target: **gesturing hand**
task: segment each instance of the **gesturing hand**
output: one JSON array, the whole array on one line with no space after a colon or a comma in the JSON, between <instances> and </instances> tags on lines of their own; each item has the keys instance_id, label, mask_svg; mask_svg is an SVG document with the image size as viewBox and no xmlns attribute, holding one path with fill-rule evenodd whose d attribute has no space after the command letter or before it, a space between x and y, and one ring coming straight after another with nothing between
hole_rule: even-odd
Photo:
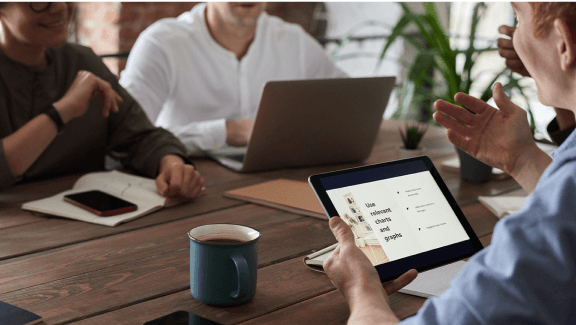
<instances>
[{"instance_id":1,"label":"gesturing hand","mask_svg":"<svg viewBox=\"0 0 576 325\"><path fill-rule=\"evenodd\" d=\"M326 273L330 278L333 283L340 291L351 305L351 310L354 306L354 303L362 299L382 299L383 304L389 302L388 295L396 292L411 282L416 278L417 274L416 270L410 270L397 279L382 286L380 280L378 273L370 261L366 256L355 244L353 232L347 224L339 217L332 217L329 222L330 228L338 241L339 245L329 258L324 262L323 266Z\"/></svg>"},{"instance_id":2,"label":"gesturing hand","mask_svg":"<svg viewBox=\"0 0 576 325\"><path fill-rule=\"evenodd\" d=\"M472 113L461 107L438 99L434 104L436 111L433 116L434 120L446 128L448 139L457 147L483 162L511 174L522 156L533 150L538 150L532 136L525 111L511 102L504 92L501 83L496 83L493 90L494 99L500 111L482 101L464 93L455 94L455 101L477 114Z\"/></svg>"},{"instance_id":3,"label":"gesturing hand","mask_svg":"<svg viewBox=\"0 0 576 325\"><path fill-rule=\"evenodd\" d=\"M500 56L506 59L505 63L508 68L513 71L527 77L531 77L517 53L514 47L512 39L498 38L497 43L498 51ZM498 28L499 32L512 38L516 27L503 25Z\"/></svg>"},{"instance_id":4,"label":"gesturing hand","mask_svg":"<svg viewBox=\"0 0 576 325\"><path fill-rule=\"evenodd\" d=\"M72 119L83 115L87 109L89 100L97 94L102 96L103 105L102 112L104 117L109 117L110 111L118 113L118 104L124 100L120 97L108 82L100 78L88 71L79 71L71 86L63 97L53 105L60 114L63 121L65 123Z\"/></svg>"}]
</instances>

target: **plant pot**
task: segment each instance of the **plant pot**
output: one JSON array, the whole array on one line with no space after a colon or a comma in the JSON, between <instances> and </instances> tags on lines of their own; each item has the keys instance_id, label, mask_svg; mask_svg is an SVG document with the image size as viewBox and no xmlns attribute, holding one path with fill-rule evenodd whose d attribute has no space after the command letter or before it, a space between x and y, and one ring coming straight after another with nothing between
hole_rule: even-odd
<instances>
[{"instance_id":1,"label":"plant pot","mask_svg":"<svg viewBox=\"0 0 576 325\"><path fill-rule=\"evenodd\" d=\"M398 159L404 159L422 156L425 154L426 148L424 147L419 148L415 149L407 149L403 147L399 147L397 148L398 154Z\"/></svg>"},{"instance_id":2,"label":"plant pot","mask_svg":"<svg viewBox=\"0 0 576 325\"><path fill-rule=\"evenodd\" d=\"M492 173L492 166L487 165L457 148L456 148L460 161L460 170L462 179L466 181L477 183L487 182L489 180Z\"/></svg>"}]
</instances>

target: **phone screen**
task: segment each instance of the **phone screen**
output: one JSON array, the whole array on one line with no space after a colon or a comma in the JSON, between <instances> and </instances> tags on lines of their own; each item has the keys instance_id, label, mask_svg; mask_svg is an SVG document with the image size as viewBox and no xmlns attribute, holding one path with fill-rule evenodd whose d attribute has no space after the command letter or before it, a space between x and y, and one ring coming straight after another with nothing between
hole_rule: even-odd
<instances>
[{"instance_id":1,"label":"phone screen","mask_svg":"<svg viewBox=\"0 0 576 325\"><path fill-rule=\"evenodd\" d=\"M223 325L220 323L218 323L197 315L188 312L182 311L178 311L173 313L159 318L148 322L144 323L144 325L188 325L192 324L197 325Z\"/></svg>"},{"instance_id":2,"label":"phone screen","mask_svg":"<svg viewBox=\"0 0 576 325\"><path fill-rule=\"evenodd\" d=\"M100 216L110 216L133 211L137 209L136 205L132 203L106 193L98 190L84 192L66 195L64 196L64 200L96 214Z\"/></svg>"}]
</instances>

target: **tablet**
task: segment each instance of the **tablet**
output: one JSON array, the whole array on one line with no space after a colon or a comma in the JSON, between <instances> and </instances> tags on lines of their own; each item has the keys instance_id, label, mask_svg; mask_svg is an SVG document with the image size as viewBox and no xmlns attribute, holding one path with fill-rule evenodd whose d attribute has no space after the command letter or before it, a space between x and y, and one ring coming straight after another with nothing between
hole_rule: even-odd
<instances>
[{"instance_id":1,"label":"tablet","mask_svg":"<svg viewBox=\"0 0 576 325\"><path fill-rule=\"evenodd\" d=\"M309 176L309 182L329 218L333 216L339 216L350 226L355 236L355 243L368 257L378 272L382 282L391 280L413 268L420 272L471 256L483 248L479 240L429 158L424 156L402 160Z\"/></svg>"}]
</instances>

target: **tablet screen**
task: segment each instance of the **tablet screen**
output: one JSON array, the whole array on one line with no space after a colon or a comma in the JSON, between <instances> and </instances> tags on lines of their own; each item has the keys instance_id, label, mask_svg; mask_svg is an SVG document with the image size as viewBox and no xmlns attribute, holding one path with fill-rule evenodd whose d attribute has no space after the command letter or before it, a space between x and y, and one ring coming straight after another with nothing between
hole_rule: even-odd
<instances>
[{"instance_id":1,"label":"tablet screen","mask_svg":"<svg viewBox=\"0 0 576 325\"><path fill-rule=\"evenodd\" d=\"M381 277L392 277L412 268L423 270L472 255L482 247L474 233L429 159L425 157L411 159L357 168L324 174L311 176L310 182L329 216L338 215L348 224L354 233L356 245L362 250L379 271ZM386 264L392 265L386 268L377 267Z\"/></svg>"}]
</instances>

